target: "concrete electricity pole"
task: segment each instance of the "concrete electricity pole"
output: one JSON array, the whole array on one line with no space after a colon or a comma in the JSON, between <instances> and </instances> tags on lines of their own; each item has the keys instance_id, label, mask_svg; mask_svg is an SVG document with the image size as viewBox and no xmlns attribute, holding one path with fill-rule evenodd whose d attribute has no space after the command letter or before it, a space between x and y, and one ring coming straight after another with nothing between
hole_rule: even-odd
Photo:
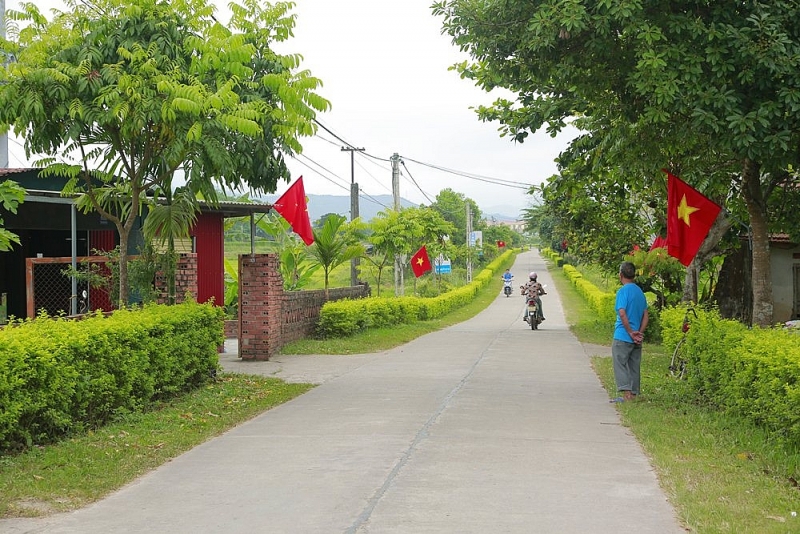
<instances>
[{"instance_id":1,"label":"concrete electricity pole","mask_svg":"<svg viewBox=\"0 0 800 534\"><path fill-rule=\"evenodd\" d=\"M400 204L399 181L400 169L399 171L400 158L399 154L395 153L390 157L392 173L392 188L395 211L400 211ZM404 292L403 267L400 255L396 254L394 264L395 296L402 296Z\"/></svg>"},{"instance_id":2,"label":"concrete electricity pole","mask_svg":"<svg viewBox=\"0 0 800 534\"><path fill-rule=\"evenodd\" d=\"M341 147L341 151L345 151L350 152L351 158L351 189L350 193L351 205L350 209L351 221L359 217L359 200L358 193L359 189L357 184L354 179L354 154L356 151L363 152L365 148L345 147ZM357 285L358 281L358 275L359 259L355 258L351 260L351 286Z\"/></svg>"},{"instance_id":3,"label":"concrete electricity pole","mask_svg":"<svg viewBox=\"0 0 800 534\"><path fill-rule=\"evenodd\" d=\"M466 206L466 228L467 250L467 283L472 282L472 245L473 247L472 238L472 217L470 205L467 201Z\"/></svg>"},{"instance_id":4,"label":"concrete electricity pole","mask_svg":"<svg viewBox=\"0 0 800 534\"><path fill-rule=\"evenodd\" d=\"M399 179L400 171L399 167L400 161L399 154L395 153L390 157L392 173L392 189L394 205L394 210L399 211L401 206L400 205Z\"/></svg>"}]
</instances>

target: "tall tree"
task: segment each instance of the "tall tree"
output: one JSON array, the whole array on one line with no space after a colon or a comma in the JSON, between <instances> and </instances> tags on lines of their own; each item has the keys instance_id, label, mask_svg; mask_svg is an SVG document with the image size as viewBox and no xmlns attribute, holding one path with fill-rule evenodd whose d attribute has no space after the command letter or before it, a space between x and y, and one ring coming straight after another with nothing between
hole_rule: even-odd
<instances>
[{"instance_id":1,"label":"tall tree","mask_svg":"<svg viewBox=\"0 0 800 534\"><path fill-rule=\"evenodd\" d=\"M439 192L430 207L437 211L443 219L447 221L453 225L454 234L450 236L452 243L456 245L462 245L466 243L467 213L466 208L469 204L473 230L477 228L478 222L482 219L482 214L476 202L468 197L449 188L445 188Z\"/></svg>"},{"instance_id":2,"label":"tall tree","mask_svg":"<svg viewBox=\"0 0 800 534\"><path fill-rule=\"evenodd\" d=\"M574 0L498 1L445 0L435 4L434 13L444 16L444 29L475 61L459 65L461 73L484 88L505 87L516 93L516 101L500 100L477 111L484 120L499 120L505 127L504 133L519 141L546 124L553 133L563 127L570 117L603 115L623 119L640 133L648 130L668 142L677 142L681 133L702 138L701 146L730 160L737 170L727 181L744 198L753 240L753 321L763 326L772 322L772 308L767 203L773 190L786 180L787 168L797 162L800 131L800 37L796 22L800 17L800 4L791 0L703 3L692 1L639 0L635 2ZM627 137L628 149L637 151L639 138ZM662 161L659 166L684 165L684 161Z\"/></svg>"},{"instance_id":3,"label":"tall tree","mask_svg":"<svg viewBox=\"0 0 800 534\"><path fill-rule=\"evenodd\" d=\"M374 264L378 270L378 285L380 289L380 277L383 269L398 256L409 256L423 245L427 245L432 259L441 254L450 257L450 249L445 241L444 237L451 235L455 230L453 224L447 221L435 208L422 206L415 208L406 208L400 211L382 211L369 224L370 234L368 238L373 247L373 257L367 257L368 261Z\"/></svg>"},{"instance_id":4,"label":"tall tree","mask_svg":"<svg viewBox=\"0 0 800 534\"><path fill-rule=\"evenodd\" d=\"M67 0L67 12L56 12L50 22L30 2L7 16L24 27L2 43L5 55L16 59L0 69L0 124L9 125L25 139L26 153L47 155L39 162L46 167L42 174L69 177L64 194L80 194L79 207L96 210L114 223L120 236L120 302L125 306L128 294L127 259L129 237L149 190L163 186L181 169L187 180L204 183L204 191L213 192L212 184L233 188L248 187L258 192L275 192L278 180L290 180L283 154L302 151L298 137L315 133L314 114L328 108L328 102L314 93L321 82L299 67L300 56L276 54L270 46L291 36L294 21L288 1L273 5L247 0L242 4L230 3L231 18L226 25L216 20L213 6L205 0Z\"/></svg>"}]
</instances>

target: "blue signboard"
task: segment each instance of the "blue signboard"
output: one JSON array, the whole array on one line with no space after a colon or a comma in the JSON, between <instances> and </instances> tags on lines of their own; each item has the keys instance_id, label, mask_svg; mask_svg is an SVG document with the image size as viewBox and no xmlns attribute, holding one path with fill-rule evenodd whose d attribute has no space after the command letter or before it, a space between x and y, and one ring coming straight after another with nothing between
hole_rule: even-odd
<instances>
[{"instance_id":1,"label":"blue signboard","mask_svg":"<svg viewBox=\"0 0 800 534\"><path fill-rule=\"evenodd\" d=\"M451 274L451 263L449 259L445 259L441 254L434 260L435 274Z\"/></svg>"}]
</instances>

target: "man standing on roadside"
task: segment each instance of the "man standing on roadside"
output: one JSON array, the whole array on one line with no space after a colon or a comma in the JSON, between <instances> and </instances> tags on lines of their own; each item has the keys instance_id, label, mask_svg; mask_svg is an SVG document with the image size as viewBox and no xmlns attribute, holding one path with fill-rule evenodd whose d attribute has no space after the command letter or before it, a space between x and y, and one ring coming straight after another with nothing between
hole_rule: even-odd
<instances>
[{"instance_id":1,"label":"man standing on roadside","mask_svg":"<svg viewBox=\"0 0 800 534\"><path fill-rule=\"evenodd\" d=\"M615 324L612 346L613 368L617 389L623 396L612 399L611 402L621 402L634 400L640 392L642 344L645 330L648 324L649 317L646 298L638 285L634 283L635 275L635 265L630 262L624 262L620 265L619 276L622 285L616 295L615 308L617 316Z\"/></svg>"}]
</instances>

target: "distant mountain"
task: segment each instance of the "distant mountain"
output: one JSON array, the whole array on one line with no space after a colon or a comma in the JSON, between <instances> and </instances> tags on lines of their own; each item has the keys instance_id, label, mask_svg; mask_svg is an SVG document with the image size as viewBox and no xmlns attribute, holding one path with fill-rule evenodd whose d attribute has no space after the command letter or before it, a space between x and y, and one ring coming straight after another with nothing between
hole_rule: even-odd
<instances>
[{"instance_id":1,"label":"distant mountain","mask_svg":"<svg viewBox=\"0 0 800 534\"><path fill-rule=\"evenodd\" d=\"M491 221L504 222L514 222L520 220L520 217L499 213L488 213L482 212L482 217L487 220Z\"/></svg>"},{"instance_id":2,"label":"distant mountain","mask_svg":"<svg viewBox=\"0 0 800 534\"><path fill-rule=\"evenodd\" d=\"M320 195L307 194L309 218L313 222L330 213L340 214L350 220L350 196ZM372 195L368 198L359 198L359 215L361 219L368 222L381 211L393 209L393 197L389 195ZM262 197L264 201L271 203L278 199L278 194ZM410 207L417 205L401 198L400 203L402 207Z\"/></svg>"},{"instance_id":3,"label":"distant mountain","mask_svg":"<svg viewBox=\"0 0 800 534\"><path fill-rule=\"evenodd\" d=\"M350 197L342 195L306 195L309 200L308 206L309 216L312 223L327 214L334 213L342 215L350 220ZM359 216L367 223L381 211L393 209L393 197L389 195L372 195L366 198L362 196L359 200ZM521 209L517 207L506 205L492 206L485 210L481 207L481 213L485 219L507 222L519 221ZM260 198L265 201L271 203L278 199L278 195L270 195ZM417 204L401 198L401 207L407 207L417 206Z\"/></svg>"},{"instance_id":4,"label":"distant mountain","mask_svg":"<svg viewBox=\"0 0 800 534\"><path fill-rule=\"evenodd\" d=\"M481 207L482 214L484 219L500 221L501 222L512 222L521 220L522 208L516 206L506 205L496 205L494 206L490 206L486 208Z\"/></svg>"}]
</instances>

